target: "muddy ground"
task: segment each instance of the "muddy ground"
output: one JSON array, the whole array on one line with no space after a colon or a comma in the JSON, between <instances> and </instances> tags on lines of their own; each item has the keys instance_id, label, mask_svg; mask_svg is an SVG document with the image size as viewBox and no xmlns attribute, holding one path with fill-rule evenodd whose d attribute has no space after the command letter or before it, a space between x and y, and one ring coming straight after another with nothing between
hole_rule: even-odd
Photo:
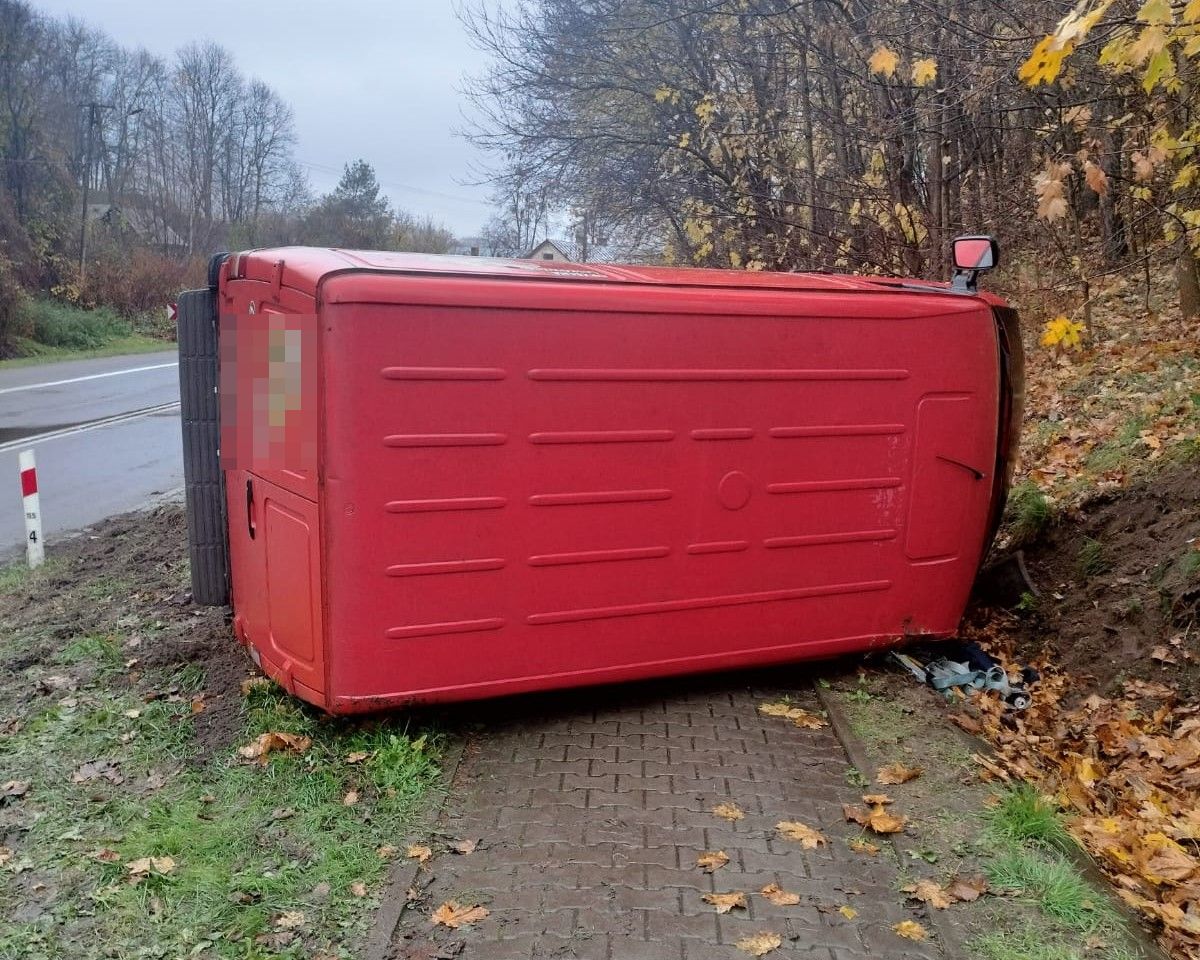
<instances>
[{"instance_id":1,"label":"muddy ground","mask_svg":"<svg viewBox=\"0 0 1200 960\"><path fill-rule=\"evenodd\" d=\"M1176 685L1188 700L1200 696L1200 635L1195 624L1200 606L1200 462L1175 464L1131 488L1102 494L1054 520L1037 541L1024 548L1025 563L1038 596L1020 603L1011 626L1019 657L1027 661L1045 659L1087 680L1079 689L1111 694L1125 678L1152 679ZM968 612L968 629L982 629L992 612L977 608Z\"/></svg>"}]
</instances>

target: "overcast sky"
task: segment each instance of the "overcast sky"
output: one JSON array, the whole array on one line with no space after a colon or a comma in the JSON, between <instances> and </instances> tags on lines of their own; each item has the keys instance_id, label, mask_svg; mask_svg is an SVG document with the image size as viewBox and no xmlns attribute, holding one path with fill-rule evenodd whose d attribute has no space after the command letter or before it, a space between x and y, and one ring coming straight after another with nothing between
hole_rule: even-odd
<instances>
[{"instance_id":1,"label":"overcast sky","mask_svg":"<svg viewBox=\"0 0 1200 960\"><path fill-rule=\"evenodd\" d=\"M34 6L56 16L72 15L98 26L126 47L144 46L169 61L174 50L193 40L213 39L231 50L244 74L260 77L280 93L294 108L298 140L296 151L318 193L335 185L345 162L361 157L373 165L393 205L440 220L461 236L476 234L489 215L486 189L462 184L473 178L472 167L487 161L454 131L465 127L464 75L477 74L487 61L471 47L449 0L32 0Z\"/></svg>"}]
</instances>

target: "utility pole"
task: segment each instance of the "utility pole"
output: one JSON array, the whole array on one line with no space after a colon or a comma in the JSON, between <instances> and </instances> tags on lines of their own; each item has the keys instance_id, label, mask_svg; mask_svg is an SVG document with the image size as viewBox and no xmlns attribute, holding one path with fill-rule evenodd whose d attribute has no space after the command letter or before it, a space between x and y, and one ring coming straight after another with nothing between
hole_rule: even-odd
<instances>
[{"instance_id":1,"label":"utility pole","mask_svg":"<svg viewBox=\"0 0 1200 960\"><path fill-rule=\"evenodd\" d=\"M82 182L82 202L79 251L79 293L82 294L85 282L86 244L90 181L92 172L92 152L94 131L99 119L99 111L103 105L95 101L82 105L88 109L85 137L85 147Z\"/></svg>"},{"instance_id":2,"label":"utility pole","mask_svg":"<svg viewBox=\"0 0 1200 960\"><path fill-rule=\"evenodd\" d=\"M82 294L85 282L87 229L90 182L93 170L93 162L94 134L100 123L100 111L106 109L115 109L115 105L93 101L80 105L88 109L82 188L82 202L79 249L79 293ZM137 107L130 110L125 114L126 119L141 112L145 108Z\"/></svg>"}]
</instances>

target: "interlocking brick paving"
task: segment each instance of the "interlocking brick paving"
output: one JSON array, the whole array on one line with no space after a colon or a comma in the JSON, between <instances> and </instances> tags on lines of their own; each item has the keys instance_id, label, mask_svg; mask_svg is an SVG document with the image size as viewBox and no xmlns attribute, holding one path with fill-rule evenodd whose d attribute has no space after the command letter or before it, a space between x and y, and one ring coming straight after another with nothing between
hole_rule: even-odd
<instances>
[{"instance_id":1,"label":"interlocking brick paving","mask_svg":"<svg viewBox=\"0 0 1200 960\"><path fill-rule=\"evenodd\" d=\"M768 686L762 673L609 687L483 704L471 714L482 726L470 736L438 828L447 837L481 839L480 848L466 856L443 852L420 869L421 899L405 911L391 946L396 958L461 957L470 960L569 958L576 960L675 960L745 956L734 944L762 931L779 934L783 945L769 956L823 959L943 957L938 945L901 940L891 927L914 916L897 890L898 864L889 844L876 857L852 852L845 841L860 834L843 819L842 803L858 802L863 791L848 782L849 763L831 729L799 729L787 720L760 715L758 705L790 692L798 706L820 710L804 673L776 669ZM480 923L451 932L429 922L431 912L445 900L485 905L491 913ZM810 850L779 836L774 826L781 820L800 821L825 833L828 845ZM745 891L749 907L721 915L701 899L704 893ZM759 891L773 883L802 897L798 906L774 906ZM696 866L697 856L721 849L730 862L710 875ZM745 818L731 823L710 812L719 803L736 803ZM850 921L837 911L844 905L858 912Z\"/></svg>"}]
</instances>

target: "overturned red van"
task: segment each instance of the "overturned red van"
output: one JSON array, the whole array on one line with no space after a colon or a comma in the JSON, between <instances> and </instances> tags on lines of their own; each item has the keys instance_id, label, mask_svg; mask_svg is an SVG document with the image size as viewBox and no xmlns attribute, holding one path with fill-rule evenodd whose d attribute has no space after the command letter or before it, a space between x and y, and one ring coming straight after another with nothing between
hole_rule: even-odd
<instances>
[{"instance_id":1,"label":"overturned red van","mask_svg":"<svg viewBox=\"0 0 1200 960\"><path fill-rule=\"evenodd\" d=\"M863 278L554 263L286 248L215 257L209 287L180 299L181 370L191 558L196 600L232 604L234 632L263 670L305 700L337 713L821 657L954 633L1002 508L1020 404L1020 342L1013 310L974 289L974 270L947 286ZM996 253L972 247L970 266L987 266Z\"/></svg>"}]
</instances>

